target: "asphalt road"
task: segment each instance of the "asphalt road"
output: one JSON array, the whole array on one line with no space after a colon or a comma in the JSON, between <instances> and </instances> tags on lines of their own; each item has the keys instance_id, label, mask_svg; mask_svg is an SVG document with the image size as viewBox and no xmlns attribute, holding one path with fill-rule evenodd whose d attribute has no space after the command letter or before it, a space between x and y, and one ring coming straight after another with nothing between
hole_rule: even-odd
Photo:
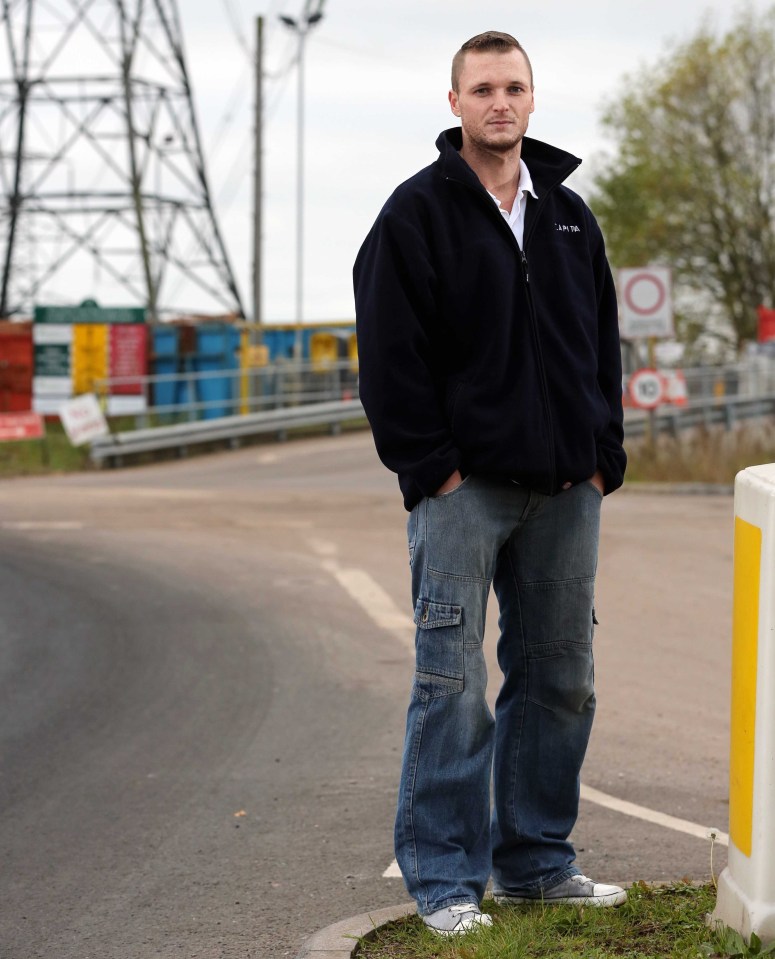
<instances>
[{"instance_id":1,"label":"asphalt road","mask_svg":"<svg viewBox=\"0 0 775 959\"><path fill-rule=\"evenodd\" d=\"M272 445L139 469L0 482L0 959L246 959L296 955L306 936L336 920L406 900L401 881L382 877L392 858L392 821L407 692L412 670L404 514L393 478L377 462L368 433ZM586 786L657 811L726 831L732 497L655 495L623 491L605 500L597 605L598 716L584 776ZM575 839L582 869L604 880L703 878L711 872L709 842L584 800ZM717 845L713 865L720 870L726 856Z\"/></svg>"}]
</instances>

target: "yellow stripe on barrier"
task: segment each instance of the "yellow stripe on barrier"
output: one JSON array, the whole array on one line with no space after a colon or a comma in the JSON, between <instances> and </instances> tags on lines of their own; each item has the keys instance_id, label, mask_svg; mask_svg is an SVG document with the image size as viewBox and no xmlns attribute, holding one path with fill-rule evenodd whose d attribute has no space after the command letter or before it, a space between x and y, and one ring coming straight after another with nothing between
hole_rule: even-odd
<instances>
[{"instance_id":1,"label":"yellow stripe on barrier","mask_svg":"<svg viewBox=\"0 0 775 959\"><path fill-rule=\"evenodd\" d=\"M733 644L732 667L730 781L730 838L743 854L750 857L752 846L754 763L758 643L762 532L760 528L736 516L734 540Z\"/></svg>"}]
</instances>

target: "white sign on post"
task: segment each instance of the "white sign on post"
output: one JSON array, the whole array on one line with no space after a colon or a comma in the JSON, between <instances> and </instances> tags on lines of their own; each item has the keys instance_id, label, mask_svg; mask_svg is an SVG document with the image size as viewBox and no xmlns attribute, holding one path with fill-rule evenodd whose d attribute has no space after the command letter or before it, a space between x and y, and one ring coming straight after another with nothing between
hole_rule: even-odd
<instances>
[{"instance_id":1,"label":"white sign on post","mask_svg":"<svg viewBox=\"0 0 775 959\"><path fill-rule=\"evenodd\" d=\"M61 404L59 408L59 415L66 433L72 445L77 446L90 442L99 437L108 435L109 429L105 418L95 395L90 393L80 395Z\"/></svg>"},{"instance_id":2,"label":"white sign on post","mask_svg":"<svg viewBox=\"0 0 775 959\"><path fill-rule=\"evenodd\" d=\"M622 336L628 338L672 337L674 333L670 269L666 267L647 267L649 268L623 269L619 270L620 316L620 331Z\"/></svg>"}]
</instances>

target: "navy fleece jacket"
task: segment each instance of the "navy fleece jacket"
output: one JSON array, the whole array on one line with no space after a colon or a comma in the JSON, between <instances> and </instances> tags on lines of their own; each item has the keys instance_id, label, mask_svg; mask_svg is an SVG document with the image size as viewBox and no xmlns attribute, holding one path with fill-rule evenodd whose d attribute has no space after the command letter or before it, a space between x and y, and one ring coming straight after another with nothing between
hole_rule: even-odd
<instances>
[{"instance_id":1,"label":"navy fleece jacket","mask_svg":"<svg viewBox=\"0 0 775 959\"><path fill-rule=\"evenodd\" d=\"M565 152L530 138L523 139L522 156L530 171L538 199L528 198L523 252L499 210L470 167L460 158L461 132L459 127L440 134L438 160L395 189L361 247L354 268L354 279L361 396L381 459L398 477L407 510L436 491L455 470L508 478L552 496L565 484L582 482L601 469L607 494L622 484L626 460L622 442L621 364L615 291L600 229L584 201L561 183L582 162Z\"/></svg>"}]
</instances>

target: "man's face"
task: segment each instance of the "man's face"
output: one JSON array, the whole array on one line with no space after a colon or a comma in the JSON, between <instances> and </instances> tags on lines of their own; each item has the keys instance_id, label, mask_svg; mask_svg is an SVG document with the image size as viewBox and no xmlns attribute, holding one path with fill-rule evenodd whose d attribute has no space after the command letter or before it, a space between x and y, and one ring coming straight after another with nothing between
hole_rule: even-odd
<instances>
[{"instance_id":1,"label":"man's face","mask_svg":"<svg viewBox=\"0 0 775 959\"><path fill-rule=\"evenodd\" d=\"M535 108L528 63L520 50L513 49L506 52L467 52L459 78L458 91L450 91L449 100L452 111L462 122L464 140L475 146L496 152L508 152L518 144L527 130L530 115Z\"/></svg>"}]
</instances>

